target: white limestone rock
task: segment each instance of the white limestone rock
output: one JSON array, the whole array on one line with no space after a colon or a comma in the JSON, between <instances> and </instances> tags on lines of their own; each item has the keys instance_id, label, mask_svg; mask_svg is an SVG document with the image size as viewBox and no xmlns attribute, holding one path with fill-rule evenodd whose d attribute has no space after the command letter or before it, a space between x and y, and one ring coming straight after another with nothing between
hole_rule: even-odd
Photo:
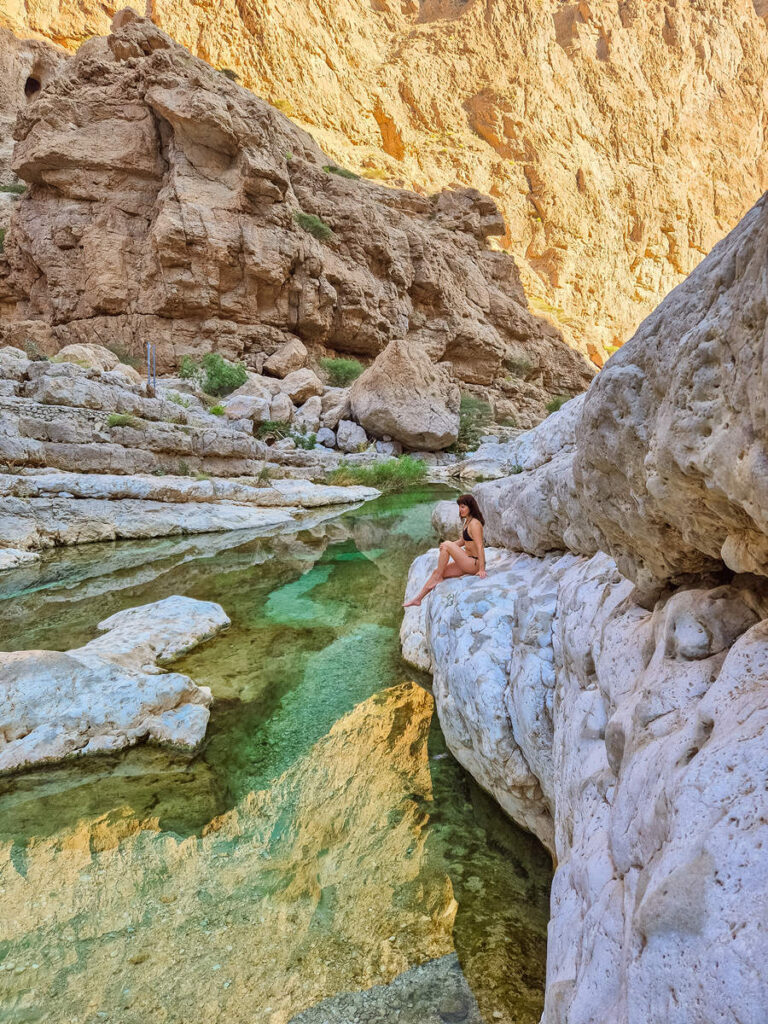
<instances>
[{"instance_id":1,"label":"white limestone rock","mask_svg":"<svg viewBox=\"0 0 768 1024\"><path fill-rule=\"evenodd\" d=\"M297 410L294 417L294 423L296 427L300 432L309 433L316 433L320 429L322 408L322 402L320 397L316 395L307 399Z\"/></svg>"},{"instance_id":2,"label":"white limestone rock","mask_svg":"<svg viewBox=\"0 0 768 1024\"><path fill-rule=\"evenodd\" d=\"M633 600L633 587L608 556L548 555L542 558L490 550L487 580L463 579L441 583L419 608L406 610L402 631L404 657L433 673L438 714L452 752L516 819L534 831L556 854L544 1024L636 1023L663 1020L676 1024L758 1021L768 1005L768 956L763 935L767 870L764 850L768 837L763 800L754 783L765 775L765 731L768 716L768 585L746 576L727 586L680 589L648 611ZM434 550L413 563L407 594L415 593L436 562Z\"/></svg>"},{"instance_id":3,"label":"white limestone rock","mask_svg":"<svg viewBox=\"0 0 768 1024\"><path fill-rule=\"evenodd\" d=\"M212 693L182 674L161 671L158 664L172 660L226 628L231 622L219 605L178 596L118 613L98 625L106 634L70 652L26 651L0 655L0 684L4 698L0 707L0 771L13 771L39 763L89 753L118 750L147 739L192 749L204 739Z\"/></svg>"},{"instance_id":4,"label":"white limestone rock","mask_svg":"<svg viewBox=\"0 0 768 1024\"><path fill-rule=\"evenodd\" d=\"M339 450L346 453L352 453L360 451L363 447L367 446L368 440L365 430L358 424L350 420L341 420L338 424L336 435L336 443Z\"/></svg>"},{"instance_id":5,"label":"white limestone rock","mask_svg":"<svg viewBox=\"0 0 768 1024\"><path fill-rule=\"evenodd\" d=\"M0 548L0 572L8 571L34 562L39 560L40 555L36 552L26 551L15 548Z\"/></svg>"},{"instance_id":6,"label":"white limestone rock","mask_svg":"<svg viewBox=\"0 0 768 1024\"><path fill-rule=\"evenodd\" d=\"M299 338L293 338L286 342L265 360L263 369L266 373L284 379L289 373L299 370L305 366L308 358L308 351Z\"/></svg>"}]
</instances>

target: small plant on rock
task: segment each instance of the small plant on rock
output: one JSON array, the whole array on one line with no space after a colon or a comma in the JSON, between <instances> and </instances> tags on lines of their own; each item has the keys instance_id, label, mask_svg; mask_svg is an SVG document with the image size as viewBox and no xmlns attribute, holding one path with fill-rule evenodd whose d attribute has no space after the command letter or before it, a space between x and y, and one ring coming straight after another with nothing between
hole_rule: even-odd
<instances>
[{"instance_id":1,"label":"small plant on rock","mask_svg":"<svg viewBox=\"0 0 768 1024\"><path fill-rule=\"evenodd\" d=\"M492 410L488 403L469 394L463 394L461 398L459 416L459 428L457 440L449 450L458 453L463 453L474 450L480 445L480 438L492 420Z\"/></svg>"},{"instance_id":2,"label":"small plant on rock","mask_svg":"<svg viewBox=\"0 0 768 1024\"><path fill-rule=\"evenodd\" d=\"M316 433L302 434L293 432L291 435L297 447L307 450L315 449L316 441Z\"/></svg>"},{"instance_id":3,"label":"small plant on rock","mask_svg":"<svg viewBox=\"0 0 768 1024\"><path fill-rule=\"evenodd\" d=\"M518 475L523 472L523 468L520 464L515 464L510 468L509 473L512 475Z\"/></svg>"},{"instance_id":4,"label":"small plant on rock","mask_svg":"<svg viewBox=\"0 0 768 1024\"><path fill-rule=\"evenodd\" d=\"M209 353L202 358L202 365L205 375L202 386L206 393L217 397L229 394L244 384L248 380L245 366L239 363L235 364L227 361L218 353Z\"/></svg>"},{"instance_id":5,"label":"small plant on rock","mask_svg":"<svg viewBox=\"0 0 768 1024\"><path fill-rule=\"evenodd\" d=\"M223 67L218 69L219 73L230 80L234 82L239 81L239 76L236 72L229 68Z\"/></svg>"},{"instance_id":6,"label":"small plant on rock","mask_svg":"<svg viewBox=\"0 0 768 1024\"><path fill-rule=\"evenodd\" d=\"M256 478L257 485L263 485L268 483L272 476L272 468L268 465L264 465L259 472Z\"/></svg>"},{"instance_id":7,"label":"small plant on rock","mask_svg":"<svg viewBox=\"0 0 768 1024\"><path fill-rule=\"evenodd\" d=\"M546 405L547 412L551 414L557 411L569 400L570 396L566 395L560 395L555 397L549 402Z\"/></svg>"},{"instance_id":8,"label":"small plant on rock","mask_svg":"<svg viewBox=\"0 0 768 1024\"><path fill-rule=\"evenodd\" d=\"M345 387L351 384L364 370L362 363L353 358L324 358L319 360L319 364L326 373L330 384L339 387Z\"/></svg>"},{"instance_id":9,"label":"small plant on rock","mask_svg":"<svg viewBox=\"0 0 768 1024\"><path fill-rule=\"evenodd\" d=\"M320 241L328 241L335 237L333 232L329 225L324 222L320 217L313 214L308 214L301 211L294 211L294 219L297 224Z\"/></svg>"},{"instance_id":10,"label":"small plant on rock","mask_svg":"<svg viewBox=\"0 0 768 1024\"><path fill-rule=\"evenodd\" d=\"M334 165L324 165L323 170L327 173L336 175L344 178L358 180L359 180L361 176L345 168Z\"/></svg>"},{"instance_id":11,"label":"small plant on rock","mask_svg":"<svg viewBox=\"0 0 768 1024\"><path fill-rule=\"evenodd\" d=\"M274 420L267 420L260 424L255 432L258 439L265 439L279 440L291 436L291 426L288 421Z\"/></svg>"},{"instance_id":12,"label":"small plant on rock","mask_svg":"<svg viewBox=\"0 0 768 1024\"><path fill-rule=\"evenodd\" d=\"M216 404L209 409L209 411L212 415L219 416L223 416L225 413L225 408L220 404Z\"/></svg>"},{"instance_id":13,"label":"small plant on rock","mask_svg":"<svg viewBox=\"0 0 768 1024\"><path fill-rule=\"evenodd\" d=\"M0 252L4 252L4 246L6 234L6 228L0 228Z\"/></svg>"},{"instance_id":14,"label":"small plant on rock","mask_svg":"<svg viewBox=\"0 0 768 1024\"><path fill-rule=\"evenodd\" d=\"M0 193L12 194L19 195L24 194L27 190L27 185L22 183L11 183L13 184L0 185Z\"/></svg>"},{"instance_id":15,"label":"small plant on rock","mask_svg":"<svg viewBox=\"0 0 768 1024\"><path fill-rule=\"evenodd\" d=\"M138 428L144 425L137 418L132 415L119 413L110 413L107 419L107 424L108 428L125 427Z\"/></svg>"},{"instance_id":16,"label":"small plant on rock","mask_svg":"<svg viewBox=\"0 0 768 1024\"><path fill-rule=\"evenodd\" d=\"M183 396L177 392L173 391L168 393L167 397L170 402L185 409L189 409L192 403L191 398L187 396Z\"/></svg>"}]
</instances>

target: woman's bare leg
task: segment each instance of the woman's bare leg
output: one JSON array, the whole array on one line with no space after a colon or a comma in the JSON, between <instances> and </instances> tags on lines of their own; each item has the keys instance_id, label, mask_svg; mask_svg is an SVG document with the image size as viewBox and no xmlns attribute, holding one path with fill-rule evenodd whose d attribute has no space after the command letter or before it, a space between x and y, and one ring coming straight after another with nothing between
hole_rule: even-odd
<instances>
[{"instance_id":1,"label":"woman's bare leg","mask_svg":"<svg viewBox=\"0 0 768 1024\"><path fill-rule=\"evenodd\" d=\"M470 556L455 542L441 542L437 568L430 576L422 589L416 597L407 602L404 602L403 607L419 606L424 597L445 578L456 578L476 571L477 562ZM452 558L455 564L449 565Z\"/></svg>"}]
</instances>

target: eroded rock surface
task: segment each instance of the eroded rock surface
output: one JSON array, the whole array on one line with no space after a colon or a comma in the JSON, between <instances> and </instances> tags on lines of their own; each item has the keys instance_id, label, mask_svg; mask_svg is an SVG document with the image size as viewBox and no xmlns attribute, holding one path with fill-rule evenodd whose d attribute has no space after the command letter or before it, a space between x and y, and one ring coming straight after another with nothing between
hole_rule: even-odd
<instances>
[{"instance_id":1,"label":"eroded rock surface","mask_svg":"<svg viewBox=\"0 0 768 1024\"><path fill-rule=\"evenodd\" d=\"M763 776L768 699L768 587L747 576L730 585L677 591L648 611L633 600L633 587L608 556L530 555L491 551L487 580L446 581L417 609L407 609L402 632L404 656L422 668L431 668L440 722L455 755L517 820L535 832L557 857L549 931L545 1024L669 1021L673 1024L706 1024L761 1019L768 1008L768 964L763 937L766 827L754 781ZM434 566L436 551L414 562L407 593L416 592Z\"/></svg>"},{"instance_id":2,"label":"eroded rock surface","mask_svg":"<svg viewBox=\"0 0 768 1024\"><path fill-rule=\"evenodd\" d=\"M307 134L267 104L184 50L150 22L123 12L108 38L91 38L18 116L14 168L32 187L17 205L5 247L8 269L1 283L7 302L16 301L16 321L5 328L9 344L34 343L43 353L73 343L109 342L140 358L148 341L156 345L159 371L175 370L183 353L202 355L213 348L254 367L288 368L283 356L297 345L374 357L394 338L424 345L433 361L450 362L457 378L484 390L504 376L503 367L525 352L527 371L517 385L519 414L528 423L541 418L549 394L581 392L593 375L586 361L566 346L555 329L529 312L512 258L485 245L505 228L494 201L468 188L430 198L331 173L332 163ZM283 387L296 402L321 392L307 367L286 374ZM500 384L494 395L509 401Z\"/></svg>"},{"instance_id":3,"label":"eroded rock surface","mask_svg":"<svg viewBox=\"0 0 768 1024\"><path fill-rule=\"evenodd\" d=\"M148 739L193 749L203 739L208 721L211 692L182 674L161 671L157 665L174 659L231 624L220 605L181 597L172 598L120 612L97 624L104 635L72 651L24 651L0 655L0 686L3 692L0 755L0 772L78 755L117 750Z\"/></svg>"},{"instance_id":4,"label":"eroded rock surface","mask_svg":"<svg viewBox=\"0 0 768 1024\"><path fill-rule=\"evenodd\" d=\"M768 959L763 935L766 827L762 794L768 709L768 431L766 415L766 266L768 211L764 199L640 328L587 391L529 433L470 457L458 470L464 473L492 458L509 476L473 488L487 519L486 539L508 550L490 550L488 579L445 580L417 609L406 609L402 634L404 656L433 672L438 712L449 743L459 759L516 819L537 833L556 855L544 1024L587 1024L591 1022L705 1024L763 1020L768 1012ZM434 551L413 563L407 594L418 591L436 562ZM434 519L444 533L454 529L453 508L441 503Z\"/></svg>"},{"instance_id":5,"label":"eroded rock surface","mask_svg":"<svg viewBox=\"0 0 768 1024\"><path fill-rule=\"evenodd\" d=\"M429 194L440 188L471 185L493 194L508 224L502 243L516 258L532 301L599 362L609 345L622 343L669 289L680 282L766 188L766 153L758 127L765 119L768 46L764 0L700 0L696 4L619 0L496 0L492 5L444 0L360 3L355 0L281 0L248 7L226 0L215 9L174 0L152 0L151 11L158 25L201 57L238 74L242 82L308 127L335 161L354 170ZM110 14L126 0L72 4L40 0L6 9L3 17L20 34L39 33L72 49L93 35L108 33Z\"/></svg>"}]
</instances>

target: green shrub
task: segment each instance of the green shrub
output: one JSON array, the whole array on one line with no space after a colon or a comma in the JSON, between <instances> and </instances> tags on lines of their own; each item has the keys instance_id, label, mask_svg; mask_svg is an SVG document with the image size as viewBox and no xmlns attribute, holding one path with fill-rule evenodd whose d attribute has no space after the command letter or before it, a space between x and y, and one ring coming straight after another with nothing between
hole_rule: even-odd
<instances>
[{"instance_id":1,"label":"green shrub","mask_svg":"<svg viewBox=\"0 0 768 1024\"><path fill-rule=\"evenodd\" d=\"M492 419L492 410L488 403L471 395L465 394L461 396L459 416L460 420L457 441L452 445L450 450L459 453L463 453L475 450L479 445L481 437L487 428Z\"/></svg>"},{"instance_id":2,"label":"green shrub","mask_svg":"<svg viewBox=\"0 0 768 1024\"><path fill-rule=\"evenodd\" d=\"M225 414L225 408L220 404L216 404L209 409L210 413L216 416L221 416Z\"/></svg>"},{"instance_id":3,"label":"green shrub","mask_svg":"<svg viewBox=\"0 0 768 1024\"><path fill-rule=\"evenodd\" d=\"M189 409L192 403L190 396L183 396L177 392L173 391L168 393L167 397L168 401L185 409Z\"/></svg>"},{"instance_id":4,"label":"green shrub","mask_svg":"<svg viewBox=\"0 0 768 1024\"><path fill-rule=\"evenodd\" d=\"M0 252L4 252L4 246L6 234L6 228L0 228Z\"/></svg>"},{"instance_id":5,"label":"green shrub","mask_svg":"<svg viewBox=\"0 0 768 1024\"><path fill-rule=\"evenodd\" d=\"M505 360L504 365L514 376L524 378L530 373L533 368L533 363L525 358L509 358Z\"/></svg>"},{"instance_id":6,"label":"green shrub","mask_svg":"<svg viewBox=\"0 0 768 1024\"><path fill-rule=\"evenodd\" d=\"M361 176L345 168L334 165L324 165L323 169L326 173L333 174L344 178L358 180L359 180Z\"/></svg>"},{"instance_id":7,"label":"green shrub","mask_svg":"<svg viewBox=\"0 0 768 1024\"><path fill-rule=\"evenodd\" d=\"M239 76L236 72L229 68L224 67L218 69L219 73L230 80L234 82L239 81Z\"/></svg>"},{"instance_id":8,"label":"green shrub","mask_svg":"<svg viewBox=\"0 0 768 1024\"><path fill-rule=\"evenodd\" d=\"M510 475L517 475L523 473L523 468L520 464L516 464L511 467L509 471Z\"/></svg>"},{"instance_id":9,"label":"green shrub","mask_svg":"<svg viewBox=\"0 0 768 1024\"><path fill-rule=\"evenodd\" d=\"M295 116L295 111L289 100L283 98L279 98L272 101L272 105L286 116L291 117Z\"/></svg>"},{"instance_id":10,"label":"green shrub","mask_svg":"<svg viewBox=\"0 0 768 1024\"><path fill-rule=\"evenodd\" d=\"M261 485L269 482L272 477L272 468L268 465L264 465L259 472L256 478L257 484Z\"/></svg>"},{"instance_id":11,"label":"green shrub","mask_svg":"<svg viewBox=\"0 0 768 1024\"><path fill-rule=\"evenodd\" d=\"M129 414L111 413L107 419L107 424L108 428L125 427L139 428L144 425L135 417Z\"/></svg>"},{"instance_id":12,"label":"green shrub","mask_svg":"<svg viewBox=\"0 0 768 1024\"><path fill-rule=\"evenodd\" d=\"M239 363L235 364L228 362L218 353L207 353L202 360L202 366L205 372L205 377L202 385L203 389L207 394L219 397L230 393L247 382L247 372L245 366Z\"/></svg>"},{"instance_id":13,"label":"green shrub","mask_svg":"<svg viewBox=\"0 0 768 1024\"><path fill-rule=\"evenodd\" d=\"M276 439L281 439L291 435L291 427L289 421L271 420L267 420L259 425L256 432L256 438L263 439L269 437L273 437Z\"/></svg>"},{"instance_id":14,"label":"green shrub","mask_svg":"<svg viewBox=\"0 0 768 1024\"><path fill-rule=\"evenodd\" d=\"M320 241L327 241L335 237L331 228L319 217L313 214L308 214L301 211L294 211L294 219L297 224Z\"/></svg>"},{"instance_id":15,"label":"green shrub","mask_svg":"<svg viewBox=\"0 0 768 1024\"><path fill-rule=\"evenodd\" d=\"M348 386L363 372L364 366L355 358L324 358L319 360L320 367L327 373L330 384L341 387Z\"/></svg>"},{"instance_id":16,"label":"green shrub","mask_svg":"<svg viewBox=\"0 0 768 1024\"><path fill-rule=\"evenodd\" d=\"M398 492L423 482L427 474L427 468L425 464L409 455L403 455L398 458L376 463L369 466L353 466L343 461L337 469L328 474L328 483L340 486L362 485L376 488L384 492L391 493Z\"/></svg>"},{"instance_id":17,"label":"green shrub","mask_svg":"<svg viewBox=\"0 0 768 1024\"><path fill-rule=\"evenodd\" d=\"M555 397L549 402L546 405L547 412L551 414L559 410L571 397L567 395L560 395Z\"/></svg>"},{"instance_id":18,"label":"green shrub","mask_svg":"<svg viewBox=\"0 0 768 1024\"><path fill-rule=\"evenodd\" d=\"M196 472L194 475L194 479L197 481L205 481L211 479L211 474L204 472Z\"/></svg>"},{"instance_id":19,"label":"green shrub","mask_svg":"<svg viewBox=\"0 0 768 1024\"><path fill-rule=\"evenodd\" d=\"M192 379L196 377L200 374L200 368L193 358L188 355L184 355L181 359L178 372L181 379Z\"/></svg>"},{"instance_id":20,"label":"green shrub","mask_svg":"<svg viewBox=\"0 0 768 1024\"><path fill-rule=\"evenodd\" d=\"M139 370L145 367L145 362L139 357L134 356L121 346L117 344L109 344L104 346L116 356L122 364L128 365L135 369Z\"/></svg>"},{"instance_id":21,"label":"green shrub","mask_svg":"<svg viewBox=\"0 0 768 1024\"><path fill-rule=\"evenodd\" d=\"M316 444L316 433L305 434L293 433L290 436L292 437L297 447L307 450L310 450L314 448Z\"/></svg>"},{"instance_id":22,"label":"green shrub","mask_svg":"<svg viewBox=\"0 0 768 1024\"><path fill-rule=\"evenodd\" d=\"M0 193L6 193L20 195L25 193L27 189L27 185L22 183L12 183L14 184L0 185Z\"/></svg>"},{"instance_id":23,"label":"green shrub","mask_svg":"<svg viewBox=\"0 0 768 1024\"><path fill-rule=\"evenodd\" d=\"M286 161L290 163L293 158L293 153L290 151L286 151L285 156Z\"/></svg>"}]
</instances>

